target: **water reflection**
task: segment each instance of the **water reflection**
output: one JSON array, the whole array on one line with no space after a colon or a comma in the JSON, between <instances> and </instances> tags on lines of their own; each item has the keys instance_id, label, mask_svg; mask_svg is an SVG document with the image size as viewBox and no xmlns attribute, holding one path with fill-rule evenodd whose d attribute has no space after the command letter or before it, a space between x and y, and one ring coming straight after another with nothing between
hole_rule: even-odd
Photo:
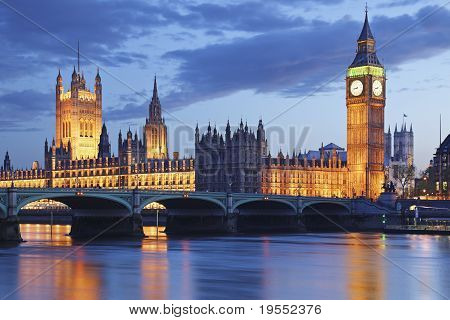
<instances>
[{"instance_id":1,"label":"water reflection","mask_svg":"<svg viewBox=\"0 0 450 320\"><path fill-rule=\"evenodd\" d=\"M385 237L376 235L370 237L366 236L362 240L360 234L346 234L348 245L348 263L347 267L348 275L348 282L347 286L348 294L348 299L386 299L384 289L385 282L383 261L384 262Z\"/></svg>"},{"instance_id":2,"label":"water reflection","mask_svg":"<svg viewBox=\"0 0 450 320\"><path fill-rule=\"evenodd\" d=\"M163 233L164 227L157 228L155 227L144 227L144 233L149 237L142 241L142 258L140 263L141 285L141 299L169 299L168 294L168 289L169 285L168 280L168 270L167 247L167 238L165 233Z\"/></svg>"},{"instance_id":3,"label":"water reflection","mask_svg":"<svg viewBox=\"0 0 450 320\"><path fill-rule=\"evenodd\" d=\"M12 299L431 299L442 298L450 295L450 237L367 234L329 234L253 235L169 238L162 232L164 228L145 227L144 231L148 237L142 240L97 240L85 246L67 236L71 226L53 226L52 233L49 225L31 225L21 225L23 237L27 242L18 246L0 249L0 296Z\"/></svg>"}]
</instances>

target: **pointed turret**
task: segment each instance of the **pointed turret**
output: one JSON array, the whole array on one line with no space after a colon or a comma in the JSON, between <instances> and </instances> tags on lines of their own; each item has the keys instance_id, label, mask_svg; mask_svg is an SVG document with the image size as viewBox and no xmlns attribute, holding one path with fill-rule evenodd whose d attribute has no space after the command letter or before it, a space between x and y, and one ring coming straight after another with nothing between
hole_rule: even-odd
<instances>
[{"instance_id":1,"label":"pointed turret","mask_svg":"<svg viewBox=\"0 0 450 320\"><path fill-rule=\"evenodd\" d=\"M410 128L409 132L413 133L411 132L413 132L412 123L410 124Z\"/></svg>"},{"instance_id":2,"label":"pointed turret","mask_svg":"<svg viewBox=\"0 0 450 320\"><path fill-rule=\"evenodd\" d=\"M154 77L154 82L153 93L153 97L159 98L158 97L157 83L156 74Z\"/></svg>"},{"instance_id":3,"label":"pointed turret","mask_svg":"<svg viewBox=\"0 0 450 320\"><path fill-rule=\"evenodd\" d=\"M99 73L99 69L97 66L97 73L95 78L96 82L97 83L101 82L101 78Z\"/></svg>"},{"instance_id":4,"label":"pointed turret","mask_svg":"<svg viewBox=\"0 0 450 320\"><path fill-rule=\"evenodd\" d=\"M225 133L225 139L228 143L231 139L231 129L230 124L228 119L227 122Z\"/></svg>"},{"instance_id":5,"label":"pointed turret","mask_svg":"<svg viewBox=\"0 0 450 320\"><path fill-rule=\"evenodd\" d=\"M100 141L98 145L98 157L99 159L106 158L110 158L111 156L111 146L109 140L109 138L106 125L107 124L103 123L102 129L100 137ZM120 144L121 137L121 133L119 133L119 142Z\"/></svg>"},{"instance_id":6,"label":"pointed turret","mask_svg":"<svg viewBox=\"0 0 450 320\"><path fill-rule=\"evenodd\" d=\"M9 153L7 150L5 156L4 161L4 165L3 167L5 171L10 171L12 170L11 165L10 156L9 158Z\"/></svg>"},{"instance_id":7,"label":"pointed turret","mask_svg":"<svg viewBox=\"0 0 450 320\"><path fill-rule=\"evenodd\" d=\"M198 122L197 122L195 130L195 142L198 143L199 141L200 136L199 131Z\"/></svg>"},{"instance_id":8,"label":"pointed turret","mask_svg":"<svg viewBox=\"0 0 450 320\"><path fill-rule=\"evenodd\" d=\"M375 45L376 41L371 31L368 18L367 8L366 8L364 24L360 35L357 41L358 46L357 49L357 53L354 60L350 66L350 68L364 66L377 66L382 67L382 66L378 59L376 54Z\"/></svg>"},{"instance_id":9,"label":"pointed turret","mask_svg":"<svg viewBox=\"0 0 450 320\"><path fill-rule=\"evenodd\" d=\"M72 77L72 81L76 81L77 79L77 73L74 65L73 70Z\"/></svg>"},{"instance_id":10,"label":"pointed turret","mask_svg":"<svg viewBox=\"0 0 450 320\"><path fill-rule=\"evenodd\" d=\"M373 34L372 34L368 19L368 11L366 6L365 15L365 19L364 23L363 28L360 35L358 39L358 41L363 41L370 40L368 39L374 40Z\"/></svg>"},{"instance_id":11,"label":"pointed turret","mask_svg":"<svg viewBox=\"0 0 450 320\"><path fill-rule=\"evenodd\" d=\"M62 84L62 78L61 74L60 69L58 69L58 73L57 78L56 80L58 84Z\"/></svg>"},{"instance_id":12,"label":"pointed turret","mask_svg":"<svg viewBox=\"0 0 450 320\"><path fill-rule=\"evenodd\" d=\"M159 123L163 122L161 115L161 106L160 101L158 95L157 82L156 75L154 78L154 83L152 99L149 106L149 121L152 123Z\"/></svg>"}]
</instances>

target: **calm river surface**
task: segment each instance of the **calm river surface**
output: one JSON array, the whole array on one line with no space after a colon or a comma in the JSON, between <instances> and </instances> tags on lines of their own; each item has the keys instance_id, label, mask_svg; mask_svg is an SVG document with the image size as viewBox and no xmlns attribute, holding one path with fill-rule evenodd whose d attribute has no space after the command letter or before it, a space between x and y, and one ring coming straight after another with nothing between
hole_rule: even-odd
<instances>
[{"instance_id":1,"label":"calm river surface","mask_svg":"<svg viewBox=\"0 0 450 320\"><path fill-rule=\"evenodd\" d=\"M361 233L347 234L337 233L313 234L251 235L196 237L169 237L162 233L157 234L155 227L145 227L145 233L150 237L143 240L97 240L83 247L83 242L74 241L66 235L70 230L70 226L54 226L52 238L49 225L21 225L22 235L27 242L17 246L0 247L0 294L2 298L15 299L442 299L450 296L450 236L365 234Z\"/></svg>"}]
</instances>

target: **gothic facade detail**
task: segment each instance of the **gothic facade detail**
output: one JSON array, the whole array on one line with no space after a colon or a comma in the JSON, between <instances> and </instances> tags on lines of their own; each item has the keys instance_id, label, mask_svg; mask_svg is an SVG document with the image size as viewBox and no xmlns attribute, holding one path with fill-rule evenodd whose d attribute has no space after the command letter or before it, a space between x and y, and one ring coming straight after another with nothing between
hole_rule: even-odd
<instances>
[{"instance_id":1,"label":"gothic facade detail","mask_svg":"<svg viewBox=\"0 0 450 320\"><path fill-rule=\"evenodd\" d=\"M348 68L346 82L347 128L347 148L348 152L347 165L350 173L351 193L360 196L364 196L376 199L381 192L384 181L384 118L386 83L385 71L376 54L375 41L370 28L366 11L364 26L357 42L357 52L353 62Z\"/></svg>"},{"instance_id":2,"label":"gothic facade detail","mask_svg":"<svg viewBox=\"0 0 450 320\"><path fill-rule=\"evenodd\" d=\"M250 193L261 192L261 182L263 159L266 155L267 145L264 128L261 120L260 120L255 134L246 123L244 127L242 120L237 130L232 134L229 122L227 123L225 135L219 134L216 128L212 129L209 124L206 134L200 135L198 125L195 132L195 149L196 161L195 165L196 173L196 190L201 191L215 191L248 192Z\"/></svg>"},{"instance_id":3,"label":"gothic facade detail","mask_svg":"<svg viewBox=\"0 0 450 320\"><path fill-rule=\"evenodd\" d=\"M84 159L97 157L98 147L102 124L102 87L101 78L98 71L95 78L94 93L87 88L85 79L83 74L80 70L76 71L75 66L72 75L70 91L64 92L63 79L59 71L56 82L56 136L55 145L59 153L67 153L70 159Z\"/></svg>"},{"instance_id":4,"label":"gothic facade detail","mask_svg":"<svg viewBox=\"0 0 450 320\"><path fill-rule=\"evenodd\" d=\"M154 82L153 93L151 101L149 105L149 116L146 120L146 123L144 127L144 141L146 153L146 158L157 159L168 159L167 134L167 128L165 124L164 118L162 118L161 106L160 101L158 96L157 81L155 75Z\"/></svg>"}]
</instances>

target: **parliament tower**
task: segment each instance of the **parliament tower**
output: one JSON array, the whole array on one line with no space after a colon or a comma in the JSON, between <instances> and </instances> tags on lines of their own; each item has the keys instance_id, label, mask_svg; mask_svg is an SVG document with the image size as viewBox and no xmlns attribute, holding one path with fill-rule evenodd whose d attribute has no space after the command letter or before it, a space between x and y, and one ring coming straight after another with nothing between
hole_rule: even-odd
<instances>
[{"instance_id":1,"label":"parliament tower","mask_svg":"<svg viewBox=\"0 0 450 320\"><path fill-rule=\"evenodd\" d=\"M101 78L98 71L95 78L94 93L88 90L83 73L80 73L80 68L78 62L78 71L74 68L72 75L70 91L64 92L63 81L60 71L57 76L56 93L56 148L65 152L70 156L70 159L79 159L96 158L98 154L98 147L102 126L102 89Z\"/></svg>"},{"instance_id":2,"label":"parliament tower","mask_svg":"<svg viewBox=\"0 0 450 320\"><path fill-rule=\"evenodd\" d=\"M352 195L363 196L370 198L377 198L380 193L384 179L383 165L384 161L384 124L385 90L386 77L384 68L377 58L375 46L375 40L371 31L366 10L364 26L357 42L357 52L354 60L347 70L346 85L347 125L347 133L348 167L350 174L350 181L349 190Z\"/></svg>"},{"instance_id":3,"label":"parliament tower","mask_svg":"<svg viewBox=\"0 0 450 320\"><path fill-rule=\"evenodd\" d=\"M158 95L156 75L154 79L154 83L153 94L152 99L149 105L149 118L146 119L146 123L144 127L144 142L146 153L146 159L168 159L167 136L167 128L164 119L162 118L161 105Z\"/></svg>"}]
</instances>

